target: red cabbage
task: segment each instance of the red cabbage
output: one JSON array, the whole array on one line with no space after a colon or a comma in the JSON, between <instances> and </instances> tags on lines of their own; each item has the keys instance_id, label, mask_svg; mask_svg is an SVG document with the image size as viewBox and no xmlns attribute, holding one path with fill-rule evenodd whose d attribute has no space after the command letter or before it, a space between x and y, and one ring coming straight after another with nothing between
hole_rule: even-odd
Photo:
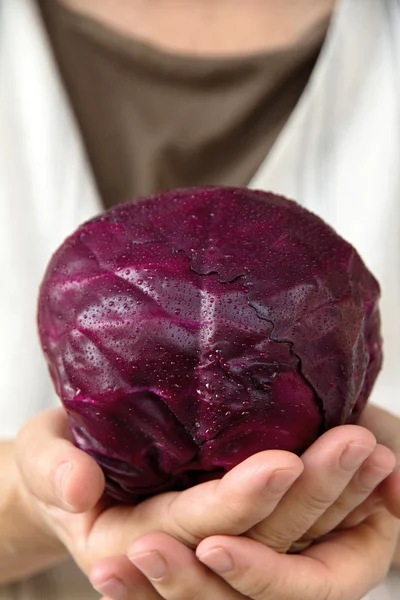
<instances>
[{"instance_id":1,"label":"red cabbage","mask_svg":"<svg viewBox=\"0 0 400 600\"><path fill-rule=\"evenodd\" d=\"M382 364L378 284L355 250L319 218L288 199L273 194L242 189L209 187L173 191L119 206L84 224L62 244L51 260L41 286L38 315L40 337L55 387L68 413L75 442L98 461L106 475L108 493L122 501L133 501L160 491L183 488L222 474L258 450L277 448L302 453L324 430L358 419Z\"/></svg>"}]
</instances>

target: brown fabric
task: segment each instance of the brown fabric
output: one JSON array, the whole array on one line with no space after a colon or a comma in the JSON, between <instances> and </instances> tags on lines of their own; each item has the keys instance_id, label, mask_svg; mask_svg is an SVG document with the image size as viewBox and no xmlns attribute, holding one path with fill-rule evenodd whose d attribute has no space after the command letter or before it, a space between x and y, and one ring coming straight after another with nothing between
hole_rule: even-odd
<instances>
[{"instance_id":1,"label":"brown fabric","mask_svg":"<svg viewBox=\"0 0 400 600\"><path fill-rule=\"evenodd\" d=\"M299 44L280 51L242 58L200 58L169 54L144 43L123 36L88 18L69 11L54 0L39 0L61 72L80 126L100 192L106 207L134 196L147 194L167 188L204 184L247 185L268 153L303 92L319 54L328 25L327 21L318 24Z\"/></svg>"}]
</instances>

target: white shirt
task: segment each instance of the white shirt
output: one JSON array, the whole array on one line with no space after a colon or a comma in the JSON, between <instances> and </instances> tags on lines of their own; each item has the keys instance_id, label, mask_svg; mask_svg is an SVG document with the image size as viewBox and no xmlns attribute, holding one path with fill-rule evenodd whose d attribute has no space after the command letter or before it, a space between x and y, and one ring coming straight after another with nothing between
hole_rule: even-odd
<instances>
[{"instance_id":1,"label":"white shirt","mask_svg":"<svg viewBox=\"0 0 400 600\"><path fill-rule=\"evenodd\" d=\"M400 5L399 0L340 0L321 54L308 85L281 135L249 186L285 194L321 216L356 247L381 284L385 366L371 398L375 403L400 415L400 370L396 367L400 357L400 182ZM25 421L38 412L58 403L38 343L35 321L37 291L46 265L53 251L79 224L101 210L101 204L76 123L52 55L46 33L33 0L0 0L0 331L2 335L0 350L0 438L12 438ZM45 576L0 591L0 600L86 599L98 597L82 584L82 591L73 590L61 568ZM392 574L367 600L395 600L400 594L400 577ZM51 593L44 595L43 581L52 581Z\"/></svg>"}]
</instances>

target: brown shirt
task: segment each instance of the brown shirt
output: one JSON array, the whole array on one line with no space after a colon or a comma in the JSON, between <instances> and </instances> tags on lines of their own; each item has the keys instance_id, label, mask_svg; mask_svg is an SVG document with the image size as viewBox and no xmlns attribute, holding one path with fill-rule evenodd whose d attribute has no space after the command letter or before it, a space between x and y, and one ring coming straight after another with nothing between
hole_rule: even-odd
<instances>
[{"instance_id":1,"label":"brown shirt","mask_svg":"<svg viewBox=\"0 0 400 600\"><path fill-rule=\"evenodd\" d=\"M170 54L111 30L97 22L67 9L53 0L38 0L43 12L56 57L79 124L102 199L106 207L135 196L175 187L206 184L247 185L268 153L304 90L319 54L328 26L327 20L317 24L300 42L283 50L239 58L201 58Z\"/></svg>"}]
</instances>

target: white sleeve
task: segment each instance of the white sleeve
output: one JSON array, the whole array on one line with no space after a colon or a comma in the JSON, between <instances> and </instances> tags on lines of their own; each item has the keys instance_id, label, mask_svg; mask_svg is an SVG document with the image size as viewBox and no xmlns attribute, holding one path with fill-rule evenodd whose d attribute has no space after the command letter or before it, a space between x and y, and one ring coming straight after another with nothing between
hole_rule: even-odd
<instances>
[{"instance_id":1,"label":"white sleeve","mask_svg":"<svg viewBox=\"0 0 400 600\"><path fill-rule=\"evenodd\" d=\"M39 344L36 328L36 305L39 285L52 252L78 225L101 210L99 198L83 147L82 141L52 56L46 33L38 11L37 3L32 0L1 1L0 24L0 290L0 439L13 437L25 421L38 412L58 404Z\"/></svg>"}]
</instances>

